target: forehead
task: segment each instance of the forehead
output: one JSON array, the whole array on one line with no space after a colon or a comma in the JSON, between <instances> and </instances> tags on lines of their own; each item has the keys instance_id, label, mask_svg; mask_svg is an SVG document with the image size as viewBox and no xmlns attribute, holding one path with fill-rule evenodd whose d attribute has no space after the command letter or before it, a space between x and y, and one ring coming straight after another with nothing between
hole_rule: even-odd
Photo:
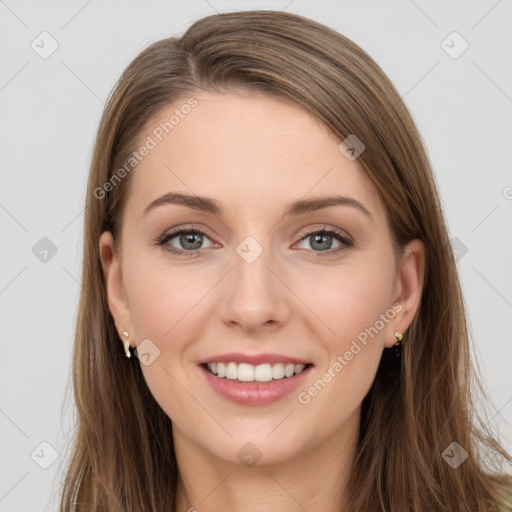
<instances>
[{"instance_id":1,"label":"forehead","mask_svg":"<svg viewBox=\"0 0 512 512\"><path fill-rule=\"evenodd\" d=\"M132 207L140 211L151 201L169 191L179 191L218 198L220 202L243 208L279 205L304 197L332 194L350 195L362 202L370 203L373 212L382 213L383 209L375 190L358 162L348 160L338 149L341 139L313 116L291 103L275 97L242 92L212 93L202 91L193 95L195 105L184 109L188 98L181 99L163 109L147 123L140 137L141 142L151 138L154 146L135 168L129 200Z\"/></svg>"}]
</instances>

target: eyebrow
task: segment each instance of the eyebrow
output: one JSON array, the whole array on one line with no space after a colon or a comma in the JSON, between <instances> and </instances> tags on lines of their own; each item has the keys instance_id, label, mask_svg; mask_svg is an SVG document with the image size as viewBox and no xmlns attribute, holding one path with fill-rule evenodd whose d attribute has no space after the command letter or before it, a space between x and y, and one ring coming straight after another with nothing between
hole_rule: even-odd
<instances>
[{"instance_id":1,"label":"eyebrow","mask_svg":"<svg viewBox=\"0 0 512 512\"><path fill-rule=\"evenodd\" d=\"M299 215L308 213L328 207L341 205L354 207L367 216L372 223L373 221L372 215L362 203L352 198L339 195L334 196L320 197L316 197L309 199L293 201L286 206L283 216L292 215ZM144 210L143 217L150 211L159 206L171 204L185 206L192 209L220 216L223 216L224 211L220 203L212 198L175 192L170 192L151 202Z\"/></svg>"}]
</instances>

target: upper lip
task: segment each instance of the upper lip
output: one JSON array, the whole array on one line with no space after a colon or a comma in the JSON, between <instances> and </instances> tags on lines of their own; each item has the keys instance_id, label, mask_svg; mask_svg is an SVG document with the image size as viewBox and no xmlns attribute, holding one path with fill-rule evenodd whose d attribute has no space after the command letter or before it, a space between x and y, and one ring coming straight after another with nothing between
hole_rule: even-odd
<instances>
[{"instance_id":1,"label":"upper lip","mask_svg":"<svg viewBox=\"0 0 512 512\"><path fill-rule=\"evenodd\" d=\"M255 366L261 364L267 363L271 364L280 363L292 363L296 365L303 364L303 365L312 364L311 362L298 358L280 354L270 353L252 354L254 355L239 353L227 353L222 355L212 356L207 358L199 362L198 364L204 364L210 362L224 362L247 363Z\"/></svg>"}]
</instances>

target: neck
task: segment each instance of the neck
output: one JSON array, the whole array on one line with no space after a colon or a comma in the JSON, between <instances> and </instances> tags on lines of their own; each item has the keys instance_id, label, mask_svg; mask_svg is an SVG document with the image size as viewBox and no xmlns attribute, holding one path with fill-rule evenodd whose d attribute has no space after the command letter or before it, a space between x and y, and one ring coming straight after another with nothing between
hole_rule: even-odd
<instances>
[{"instance_id":1,"label":"neck","mask_svg":"<svg viewBox=\"0 0 512 512\"><path fill-rule=\"evenodd\" d=\"M275 512L285 510L306 510L310 512L338 512L344 509L345 489L357 447L359 431L360 408L340 428L327 438L315 442L314 435L309 446L298 447L296 452L278 463L265 465L257 463L251 467L220 459L206 450L173 425L173 432L179 475L177 491L176 512L219 512L223 511L238 512Z\"/></svg>"}]
</instances>

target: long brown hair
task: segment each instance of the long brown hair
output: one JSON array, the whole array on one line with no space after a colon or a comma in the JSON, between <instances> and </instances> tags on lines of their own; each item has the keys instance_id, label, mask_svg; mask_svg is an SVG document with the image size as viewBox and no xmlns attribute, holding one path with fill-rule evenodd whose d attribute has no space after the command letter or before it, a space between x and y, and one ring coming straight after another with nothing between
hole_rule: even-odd
<instances>
[{"instance_id":1,"label":"long brown hair","mask_svg":"<svg viewBox=\"0 0 512 512\"><path fill-rule=\"evenodd\" d=\"M147 123L162 109L179 100L184 102L200 90L247 89L280 97L313 114L343 140L352 133L366 145L358 160L377 190L387 210L394 242L399 249L416 237L425 243L426 263L421 306L404 339L400 365L391 362L385 349L375 380L362 405L359 446L348 486L349 511L512 511L511 478L498 463L512 461L475 411L475 391L482 392L470 355L470 342L462 293L433 174L416 127L398 92L378 65L360 47L332 29L300 16L276 11L242 11L209 16L194 23L181 38L164 38L145 49L126 69L109 98L98 131L89 174L85 214L83 274L73 358L73 381L77 426L61 498L60 511L82 510L132 512L174 510L178 469L174 452L171 421L150 394L137 361L126 359L108 306L98 244L102 231L111 231L118 251L123 211L134 170L114 182L115 175L144 140ZM467 459L455 469L441 454L455 442L467 452Z\"/></svg>"}]
</instances>

